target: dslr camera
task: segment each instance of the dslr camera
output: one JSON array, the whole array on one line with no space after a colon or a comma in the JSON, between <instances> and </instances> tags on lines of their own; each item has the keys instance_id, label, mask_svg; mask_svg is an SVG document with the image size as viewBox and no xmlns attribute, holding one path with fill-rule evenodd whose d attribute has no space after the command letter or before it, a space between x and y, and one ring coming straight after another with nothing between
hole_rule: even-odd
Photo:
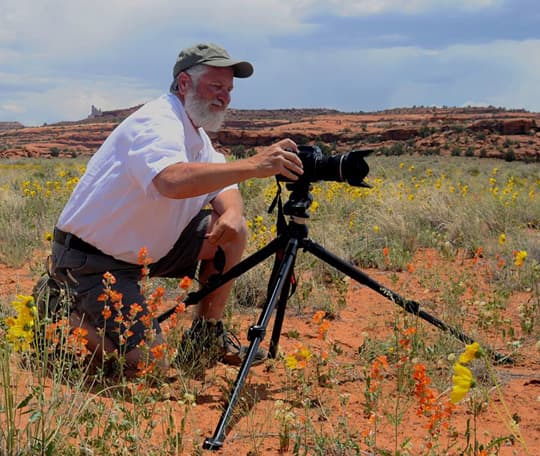
<instances>
[{"instance_id":1,"label":"dslr camera","mask_svg":"<svg viewBox=\"0 0 540 456\"><path fill-rule=\"evenodd\" d=\"M293 181L282 175L277 176L278 181L287 182L287 188L291 190L300 189L306 187L312 182L321 181L328 181L347 182L350 186L365 187L370 187L363 179L369 174L369 167L364 158L371 153L374 149L364 149L331 156L325 156L319 147L307 145L299 145L297 154L302 161L304 173L300 176L298 180Z\"/></svg>"}]
</instances>

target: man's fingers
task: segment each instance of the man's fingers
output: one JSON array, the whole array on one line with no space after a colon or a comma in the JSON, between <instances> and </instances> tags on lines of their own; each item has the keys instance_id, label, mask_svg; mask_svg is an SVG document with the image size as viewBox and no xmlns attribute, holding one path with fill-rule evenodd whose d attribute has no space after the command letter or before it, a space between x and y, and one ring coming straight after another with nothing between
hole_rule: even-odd
<instances>
[{"instance_id":1,"label":"man's fingers","mask_svg":"<svg viewBox=\"0 0 540 456\"><path fill-rule=\"evenodd\" d=\"M303 174L303 164L301 160L297 154L293 154L292 158L291 156L289 162L293 166L288 166L290 169L298 174Z\"/></svg>"},{"instance_id":2,"label":"man's fingers","mask_svg":"<svg viewBox=\"0 0 540 456\"><path fill-rule=\"evenodd\" d=\"M284 138L286 139L281 140L276 143L280 147L284 149L289 149L295 152L298 152L298 148L295 142L288 138Z\"/></svg>"},{"instance_id":3,"label":"man's fingers","mask_svg":"<svg viewBox=\"0 0 540 456\"><path fill-rule=\"evenodd\" d=\"M223 230L218 228L219 227L214 227L214 228L211 232L207 233L206 237L210 243L216 243L223 234Z\"/></svg>"}]
</instances>

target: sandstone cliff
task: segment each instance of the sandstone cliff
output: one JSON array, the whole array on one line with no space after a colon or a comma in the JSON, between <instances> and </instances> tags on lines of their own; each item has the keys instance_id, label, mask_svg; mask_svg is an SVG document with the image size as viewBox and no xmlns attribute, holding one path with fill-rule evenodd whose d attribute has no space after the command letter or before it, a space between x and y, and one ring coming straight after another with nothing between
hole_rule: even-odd
<instances>
[{"instance_id":1,"label":"sandstone cliff","mask_svg":"<svg viewBox=\"0 0 540 456\"><path fill-rule=\"evenodd\" d=\"M410 153L441 155L463 155L540 161L540 113L492 108L433 108L419 107L395 109L372 113L346 113L324 109L234 110L230 110L225 126L219 133L212 135L217 147L227 153L244 156L285 137L290 137L298 143L318 144L325 152L342 151L368 147L375 148L379 154L395 155ZM3 124L4 128L0 128L0 158L31 157L70 157L93 154L116 125L138 107L112 111L94 111L94 116L77 122L65 122L39 127L24 127L16 123Z\"/></svg>"}]
</instances>

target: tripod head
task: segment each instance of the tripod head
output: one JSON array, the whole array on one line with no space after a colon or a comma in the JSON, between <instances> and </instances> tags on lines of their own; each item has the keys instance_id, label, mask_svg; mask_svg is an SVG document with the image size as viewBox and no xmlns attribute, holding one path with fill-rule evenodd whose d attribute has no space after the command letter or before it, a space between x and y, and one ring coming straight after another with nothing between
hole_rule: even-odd
<instances>
[{"instance_id":1,"label":"tripod head","mask_svg":"<svg viewBox=\"0 0 540 456\"><path fill-rule=\"evenodd\" d=\"M307 212L313 201L313 197L310 192L312 185L308 181L299 185L295 183L286 185L287 189L291 191L289 198L283 207L283 211L284 215L305 219L310 217Z\"/></svg>"}]
</instances>

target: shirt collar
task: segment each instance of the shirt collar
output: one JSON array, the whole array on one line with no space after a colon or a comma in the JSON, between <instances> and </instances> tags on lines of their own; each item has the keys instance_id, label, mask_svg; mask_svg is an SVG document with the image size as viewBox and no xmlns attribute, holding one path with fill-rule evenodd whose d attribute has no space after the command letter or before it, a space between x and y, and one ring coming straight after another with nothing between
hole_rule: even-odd
<instances>
[{"instance_id":1,"label":"shirt collar","mask_svg":"<svg viewBox=\"0 0 540 456\"><path fill-rule=\"evenodd\" d=\"M196 158L201 152L204 146L204 142L202 136L203 131L202 128L196 129L193 125L187 114L183 105L178 97L172 93L166 95L170 100L175 111L182 123L184 127L185 143L187 152Z\"/></svg>"}]
</instances>

